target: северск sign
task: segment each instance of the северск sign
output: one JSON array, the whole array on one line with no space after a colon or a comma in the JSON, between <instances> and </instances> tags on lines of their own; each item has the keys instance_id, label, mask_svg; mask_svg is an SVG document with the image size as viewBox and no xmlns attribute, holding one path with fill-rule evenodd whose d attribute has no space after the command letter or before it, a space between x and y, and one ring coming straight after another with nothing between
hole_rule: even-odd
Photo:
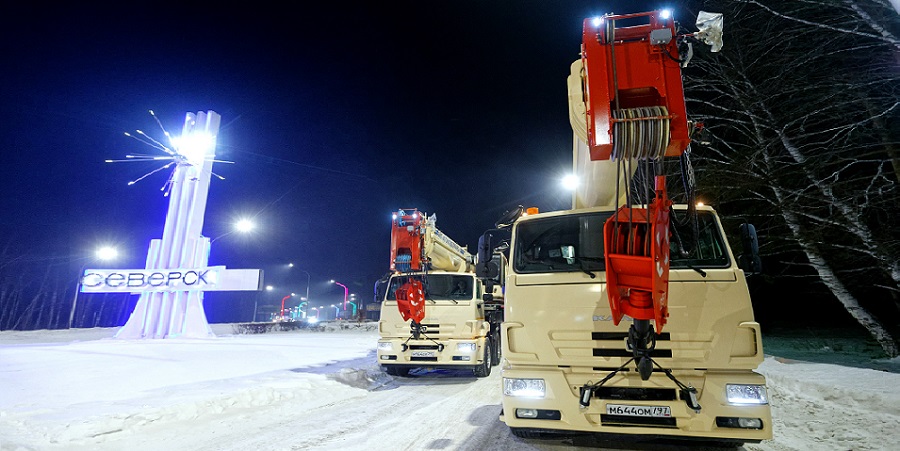
<instances>
[{"instance_id":1,"label":"\u0441\u0435\u0432\u0435\u0440\u0441\u043a sign","mask_svg":"<svg viewBox=\"0 0 900 451\"><path fill-rule=\"evenodd\" d=\"M187 291L256 291L262 288L261 269L227 269L223 266L201 268L185 269L86 269L82 279L81 292L95 293L125 292L130 293Z\"/></svg>"}]
</instances>

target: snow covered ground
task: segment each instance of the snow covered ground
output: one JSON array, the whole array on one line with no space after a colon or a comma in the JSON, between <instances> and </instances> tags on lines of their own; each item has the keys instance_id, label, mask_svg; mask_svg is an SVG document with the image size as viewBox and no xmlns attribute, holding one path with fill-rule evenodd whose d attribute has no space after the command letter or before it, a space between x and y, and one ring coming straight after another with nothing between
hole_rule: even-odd
<instances>
[{"instance_id":1,"label":"snow covered ground","mask_svg":"<svg viewBox=\"0 0 900 451\"><path fill-rule=\"evenodd\" d=\"M550 440L523 440L513 436L500 420L499 366L488 378L478 379L463 371L416 371L411 378L392 378L379 370L374 359L375 327L237 335L231 325L213 325L217 338L197 340L118 340L111 338L117 329L85 329L52 331L0 332L0 450L317 450L456 450L699 449L691 446L599 441L596 437ZM745 445L745 450L895 450L900 437L900 373L768 357L760 369L768 377L776 438L759 444Z\"/></svg>"}]
</instances>

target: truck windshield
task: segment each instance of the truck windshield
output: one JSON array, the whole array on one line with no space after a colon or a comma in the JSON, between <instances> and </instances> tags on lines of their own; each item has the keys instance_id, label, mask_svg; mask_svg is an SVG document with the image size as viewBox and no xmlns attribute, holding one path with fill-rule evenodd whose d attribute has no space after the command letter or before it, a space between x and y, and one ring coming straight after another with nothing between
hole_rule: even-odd
<instances>
[{"instance_id":1,"label":"truck windshield","mask_svg":"<svg viewBox=\"0 0 900 451\"><path fill-rule=\"evenodd\" d=\"M525 273L592 271L601 271L605 270L603 234L604 224L611 212L576 215L567 215L534 220L520 223L516 230L514 264L516 272Z\"/></svg>"},{"instance_id":2,"label":"truck windshield","mask_svg":"<svg viewBox=\"0 0 900 451\"><path fill-rule=\"evenodd\" d=\"M574 272L605 271L603 232L604 222L611 216L609 212L561 216L521 222L517 227L516 233L513 265L517 273ZM692 251L686 257L678 251L677 239L671 239L671 268L696 268L727 267L729 263L728 254L714 216L709 211L698 211L699 234L697 245L693 246L691 226L675 226L686 248Z\"/></svg>"},{"instance_id":3,"label":"truck windshield","mask_svg":"<svg viewBox=\"0 0 900 451\"><path fill-rule=\"evenodd\" d=\"M474 280L474 276L445 274L428 274L424 279L420 276L415 276L416 279L422 280L425 288L425 298L429 300L470 300L473 298ZM386 298L388 300L396 300L396 290L412 278L409 276L395 276L392 277Z\"/></svg>"}]
</instances>

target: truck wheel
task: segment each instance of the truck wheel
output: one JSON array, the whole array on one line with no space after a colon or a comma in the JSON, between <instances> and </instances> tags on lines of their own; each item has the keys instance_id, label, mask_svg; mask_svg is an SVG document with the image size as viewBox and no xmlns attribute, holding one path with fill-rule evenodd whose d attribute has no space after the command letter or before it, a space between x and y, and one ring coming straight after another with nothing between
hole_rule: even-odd
<instances>
[{"instance_id":1,"label":"truck wheel","mask_svg":"<svg viewBox=\"0 0 900 451\"><path fill-rule=\"evenodd\" d=\"M400 377L407 377L409 373L410 368L402 366L385 366L385 370L388 375Z\"/></svg>"},{"instance_id":2,"label":"truck wheel","mask_svg":"<svg viewBox=\"0 0 900 451\"><path fill-rule=\"evenodd\" d=\"M485 340L484 346L484 350L483 361L482 363L474 367L474 375L479 378L486 377L491 373L492 348L490 340Z\"/></svg>"},{"instance_id":3,"label":"truck wheel","mask_svg":"<svg viewBox=\"0 0 900 451\"><path fill-rule=\"evenodd\" d=\"M499 341L499 336L492 342L493 347L492 348L492 363L491 361L492 366L496 366L500 364L501 354L501 347Z\"/></svg>"}]
</instances>

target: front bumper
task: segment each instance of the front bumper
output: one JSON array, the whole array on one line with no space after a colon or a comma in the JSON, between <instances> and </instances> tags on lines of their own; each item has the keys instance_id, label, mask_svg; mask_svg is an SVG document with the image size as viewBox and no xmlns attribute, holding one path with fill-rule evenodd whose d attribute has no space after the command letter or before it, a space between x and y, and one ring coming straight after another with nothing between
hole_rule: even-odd
<instances>
[{"instance_id":1,"label":"front bumper","mask_svg":"<svg viewBox=\"0 0 900 451\"><path fill-rule=\"evenodd\" d=\"M571 368L555 369L534 369L508 368L501 371L504 379L543 379L545 387L544 397L518 397L502 395L503 420L509 427L564 431L692 438L757 442L773 438L770 405L733 405L726 401L725 384L765 384L765 377L750 371L723 372L691 371L674 374L681 382L697 388L700 413L690 409L680 397L678 387L662 373L655 371L649 380L641 381L639 375L633 371L618 374L603 385L604 389L592 398L588 407L581 407L579 400L579 388L589 382L597 382L608 374L589 371L580 373ZM617 415L607 411L607 404L621 406L635 406L638 412L654 407L668 407L671 414L666 418ZM759 428L740 427L737 423L754 423L759 420Z\"/></svg>"},{"instance_id":2,"label":"front bumper","mask_svg":"<svg viewBox=\"0 0 900 451\"><path fill-rule=\"evenodd\" d=\"M411 340L383 338L378 341L377 357L378 363L384 365L405 365L419 367L445 367L474 366L483 362L484 352L483 346L484 339Z\"/></svg>"}]
</instances>

